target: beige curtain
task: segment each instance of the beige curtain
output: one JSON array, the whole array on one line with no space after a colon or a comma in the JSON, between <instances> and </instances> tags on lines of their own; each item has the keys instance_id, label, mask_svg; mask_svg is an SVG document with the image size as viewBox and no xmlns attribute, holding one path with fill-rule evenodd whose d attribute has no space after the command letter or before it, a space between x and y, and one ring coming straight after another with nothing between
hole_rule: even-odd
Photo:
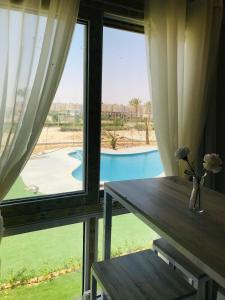
<instances>
[{"instance_id":1,"label":"beige curtain","mask_svg":"<svg viewBox=\"0 0 225 300\"><path fill-rule=\"evenodd\" d=\"M4 198L29 158L41 132L43 126L60 80L63 70L77 17L79 6L79 0L52 0L48 1L34 0L15 1L5 0L0 0L0 106L0 199ZM2 218L0 218L0 225L2 225ZM2 235L2 230L0 230L0 239Z\"/></svg>"},{"instance_id":2,"label":"beige curtain","mask_svg":"<svg viewBox=\"0 0 225 300\"><path fill-rule=\"evenodd\" d=\"M207 112L209 108L209 99L215 71L219 36L222 17L222 1L204 0L186 1L188 0L147 0L145 4L145 29L147 52L147 56L149 64L149 75L152 97L153 116L157 140L162 161L163 162L166 175L179 175L179 169L178 164L174 157L175 150L179 147L186 146L190 147L192 154L192 159L195 160L201 140L205 124Z\"/></svg>"}]
</instances>

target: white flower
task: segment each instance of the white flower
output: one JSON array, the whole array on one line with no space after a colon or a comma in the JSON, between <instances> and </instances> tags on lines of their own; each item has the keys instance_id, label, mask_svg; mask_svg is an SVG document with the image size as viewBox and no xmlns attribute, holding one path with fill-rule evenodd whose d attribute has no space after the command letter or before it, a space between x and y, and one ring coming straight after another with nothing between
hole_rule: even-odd
<instances>
[{"instance_id":1,"label":"white flower","mask_svg":"<svg viewBox=\"0 0 225 300\"><path fill-rule=\"evenodd\" d=\"M175 157L179 159L187 160L187 158L190 152L190 149L187 147L180 147L182 148L178 148L175 153Z\"/></svg>"},{"instance_id":2,"label":"white flower","mask_svg":"<svg viewBox=\"0 0 225 300\"><path fill-rule=\"evenodd\" d=\"M222 169L222 161L218 154L213 153L211 154L206 154L204 157L203 168L204 166L205 170L210 171L214 173L219 173Z\"/></svg>"}]
</instances>

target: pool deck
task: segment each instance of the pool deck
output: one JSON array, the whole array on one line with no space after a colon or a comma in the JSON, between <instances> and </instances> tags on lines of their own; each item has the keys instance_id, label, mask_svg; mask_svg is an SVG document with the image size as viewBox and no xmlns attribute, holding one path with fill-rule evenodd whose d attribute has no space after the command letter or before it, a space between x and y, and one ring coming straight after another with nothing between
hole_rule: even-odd
<instances>
[{"instance_id":1,"label":"pool deck","mask_svg":"<svg viewBox=\"0 0 225 300\"><path fill-rule=\"evenodd\" d=\"M26 186L34 185L38 187L40 192L44 194L51 194L81 190L82 190L82 183L74 178L72 175L73 170L80 165L80 161L75 159L67 154L74 151L74 147L72 148L65 148L53 151L54 150L37 155L33 156L28 162L21 174L23 180Z\"/></svg>"},{"instance_id":2,"label":"pool deck","mask_svg":"<svg viewBox=\"0 0 225 300\"><path fill-rule=\"evenodd\" d=\"M72 175L73 170L80 165L80 161L69 155L68 154L77 150L81 148L68 147L68 148L59 149L51 150L50 151L34 155L30 159L21 174L23 180L26 186L32 186L34 185L38 187L38 191L44 194L51 194L67 192L78 191L82 190L82 183L74 178ZM133 154L143 152L147 152L151 150L157 150L156 147L143 146L141 147L136 147L114 150L102 148L100 152L111 154ZM160 176L164 176L161 173Z\"/></svg>"},{"instance_id":3,"label":"pool deck","mask_svg":"<svg viewBox=\"0 0 225 300\"><path fill-rule=\"evenodd\" d=\"M146 152L158 150L157 147L145 146L137 146L135 147L130 148L126 148L115 150L106 148L102 148L101 151L101 153L113 154L117 155L116 154L120 155L121 154L129 154L144 153Z\"/></svg>"}]
</instances>

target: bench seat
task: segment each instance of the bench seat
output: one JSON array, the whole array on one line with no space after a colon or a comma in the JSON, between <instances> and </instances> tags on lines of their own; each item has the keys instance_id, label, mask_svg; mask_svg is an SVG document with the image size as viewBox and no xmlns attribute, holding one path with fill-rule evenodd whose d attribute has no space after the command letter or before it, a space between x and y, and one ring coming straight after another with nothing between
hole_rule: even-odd
<instances>
[{"instance_id":1,"label":"bench seat","mask_svg":"<svg viewBox=\"0 0 225 300\"><path fill-rule=\"evenodd\" d=\"M192 299L192 296L196 294L195 290L184 278L174 271L161 259L151 250L147 250L107 260L101 262L97 262L92 265L92 299L96 300L96 284L98 282L108 299L117 300L162 300L185 299Z\"/></svg>"}]
</instances>

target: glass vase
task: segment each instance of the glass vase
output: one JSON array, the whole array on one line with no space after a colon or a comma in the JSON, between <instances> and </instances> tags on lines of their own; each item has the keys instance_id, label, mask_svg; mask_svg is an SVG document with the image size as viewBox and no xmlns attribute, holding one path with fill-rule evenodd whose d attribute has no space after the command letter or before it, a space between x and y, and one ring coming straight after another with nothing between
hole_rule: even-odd
<instances>
[{"instance_id":1,"label":"glass vase","mask_svg":"<svg viewBox=\"0 0 225 300\"><path fill-rule=\"evenodd\" d=\"M193 186L189 202L189 209L195 212L201 213L205 211L203 210L202 205L202 188L204 184L204 177L206 176L203 176L199 178L193 177Z\"/></svg>"}]
</instances>

